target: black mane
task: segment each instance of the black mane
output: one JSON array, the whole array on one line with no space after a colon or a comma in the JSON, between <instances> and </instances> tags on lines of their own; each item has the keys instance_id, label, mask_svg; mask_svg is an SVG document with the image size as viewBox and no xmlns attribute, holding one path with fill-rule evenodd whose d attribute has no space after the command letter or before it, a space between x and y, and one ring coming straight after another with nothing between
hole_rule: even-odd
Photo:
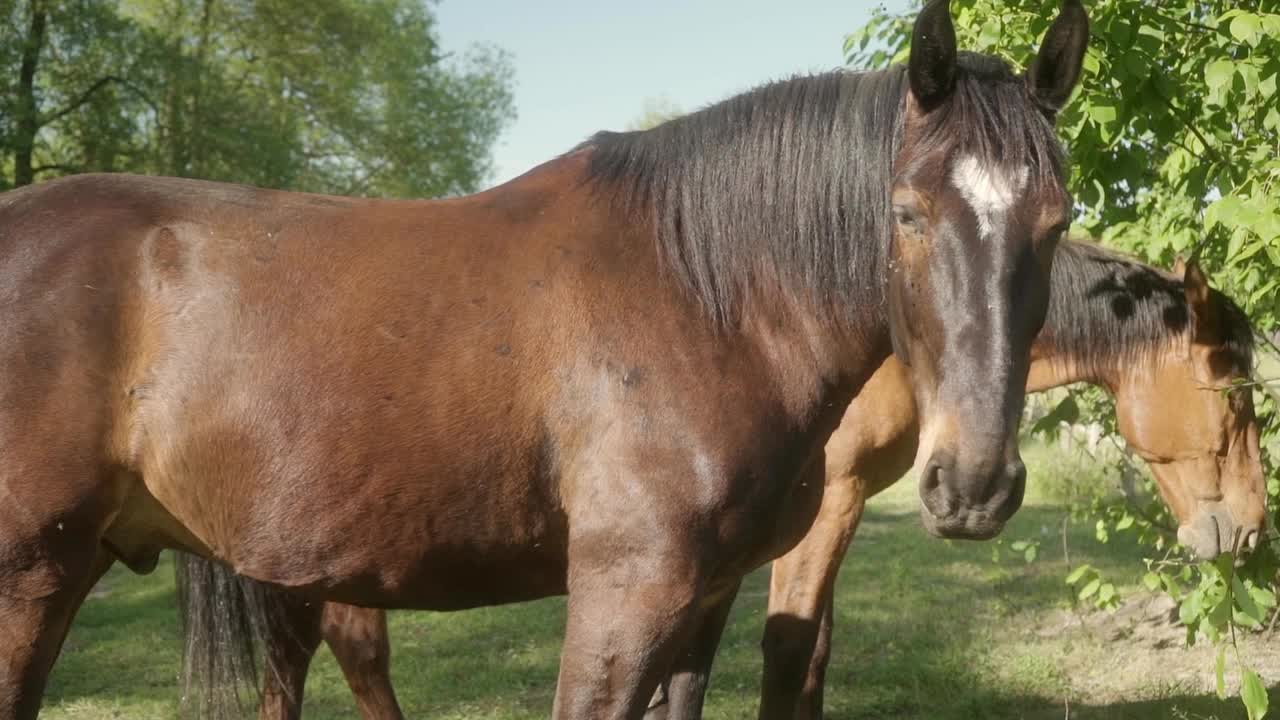
<instances>
[{"instance_id":1,"label":"black mane","mask_svg":"<svg viewBox=\"0 0 1280 720\"><path fill-rule=\"evenodd\" d=\"M597 187L610 190L633 211L649 214L656 230L659 249L674 275L694 293L718 325L733 323L746 296L764 291L796 294L806 288L818 307L852 308L880 305L891 233L890 184L902 138L907 80L903 66L874 72L836 71L771 83L646 131L597 134L583 146L592 148L587 179ZM998 59L961 53L954 94L915 129L916 147L923 152L946 148L971 153L992 166L1028 165L1034 181L1061 180L1063 153L1051 123L1031 99L1023 81Z\"/></svg>"},{"instance_id":2,"label":"black mane","mask_svg":"<svg viewBox=\"0 0 1280 720\"><path fill-rule=\"evenodd\" d=\"M1186 336L1190 315L1182 279L1091 243L1076 241L1063 241L1056 252L1051 280L1050 304L1041 337L1052 345L1055 356L1076 363L1085 373L1093 374L1147 360ZM1251 324L1242 309L1228 297L1213 289L1210 294L1217 310L1222 354L1236 375L1251 375L1254 340Z\"/></svg>"}]
</instances>

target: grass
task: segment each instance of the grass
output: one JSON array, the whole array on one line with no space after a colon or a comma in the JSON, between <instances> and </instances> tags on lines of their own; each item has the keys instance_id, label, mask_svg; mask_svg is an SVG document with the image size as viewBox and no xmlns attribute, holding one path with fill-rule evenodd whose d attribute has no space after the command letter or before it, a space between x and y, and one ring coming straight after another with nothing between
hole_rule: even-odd
<instances>
[{"instance_id":1,"label":"grass","mask_svg":"<svg viewBox=\"0 0 1280 720\"><path fill-rule=\"evenodd\" d=\"M827 705L829 718L1010 719L1141 719L1232 720L1245 717L1237 700L1219 701L1212 693L1212 651L1187 650L1167 640L1182 635L1176 627L1151 635L1139 621L1071 612L1062 545L1063 510L1053 501L1088 469L1042 447L1026 451L1032 477L1041 479L1003 537L1005 542L1032 537L1041 541L1040 559L1030 565L1007 553L993 563L991 543L943 542L926 537L918 524L914 483L905 481L873 500L839 580L833 660L828 676ZM414 718L546 718L552 705L564 611L562 598L452 614L395 612L391 616L394 680L405 712ZM50 683L43 718L170 718L176 716L178 651L171 568L167 563L151 576L137 577L117 568L80 613ZM765 568L749 577L737 602L721 648L708 697L706 718L755 718L768 576ZM1089 562L1109 576L1137 608L1144 598L1136 583L1144 569L1131 544L1097 544L1089 527L1070 526L1067 534L1072 562ZM305 711L308 718L354 718L355 707L330 654L322 649L310 677ZM1280 678L1280 659L1273 666L1259 665L1265 680ZM1273 706L1280 706L1280 692L1273 691Z\"/></svg>"}]
</instances>

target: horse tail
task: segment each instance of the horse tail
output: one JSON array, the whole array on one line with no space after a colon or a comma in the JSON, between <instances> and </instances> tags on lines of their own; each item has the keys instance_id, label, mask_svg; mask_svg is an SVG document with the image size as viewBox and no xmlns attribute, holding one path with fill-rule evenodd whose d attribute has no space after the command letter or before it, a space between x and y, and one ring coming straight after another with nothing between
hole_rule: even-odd
<instances>
[{"instance_id":1,"label":"horse tail","mask_svg":"<svg viewBox=\"0 0 1280 720\"><path fill-rule=\"evenodd\" d=\"M180 624L184 642L181 670L181 715L202 720L229 720L242 718L262 699L258 661L266 638L272 637L271 630L284 617L285 597L281 591L236 574L224 566L199 556L176 552L175 571ZM268 672L275 672L268 652Z\"/></svg>"}]
</instances>

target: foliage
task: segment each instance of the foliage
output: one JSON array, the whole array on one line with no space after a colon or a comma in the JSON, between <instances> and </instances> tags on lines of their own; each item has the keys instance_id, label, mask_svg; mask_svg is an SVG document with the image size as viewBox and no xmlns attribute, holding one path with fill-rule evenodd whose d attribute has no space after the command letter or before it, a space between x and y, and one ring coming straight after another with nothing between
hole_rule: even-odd
<instances>
[{"instance_id":1,"label":"foliage","mask_svg":"<svg viewBox=\"0 0 1280 720\"><path fill-rule=\"evenodd\" d=\"M127 171L241 181L266 186L355 194L435 196L475 190L487 174L489 147L512 114L510 66L503 53L479 47L460 60L443 57L429 6L411 0L21 0L0 6L0 189L59 174L96 170Z\"/></svg>"},{"instance_id":2,"label":"foliage","mask_svg":"<svg viewBox=\"0 0 1280 720\"><path fill-rule=\"evenodd\" d=\"M649 129L684 114L676 103L665 97L647 98L644 102L640 116L628 125L627 130L644 130Z\"/></svg>"},{"instance_id":3,"label":"foliage","mask_svg":"<svg viewBox=\"0 0 1280 720\"><path fill-rule=\"evenodd\" d=\"M1271 337L1280 323L1280 96L1280 0L1256 0L1240 3L1223 0L1095 0L1088 4L1092 34L1080 88L1058 122L1071 153L1079 224L1106 243L1166 266L1179 254L1198 258L1213 274L1214 283L1242 304L1263 337ZM1214 641L1261 622L1259 613L1274 606L1274 554L1268 549L1237 570L1229 562L1171 565L1168 557L1157 564L1150 586L1175 596L1192 639L1197 632ZM961 47L999 55L1019 69L1028 61L1057 9L1057 0L1012 3L995 0L952 0L951 6ZM880 10L869 23L846 38L845 50L851 65L876 68L907 58L913 12L897 15ZM1117 504L1099 502L1085 511L1097 521L1100 538L1120 528L1158 554L1174 540L1147 516ZM1090 413L1076 392L1046 417L1039 429L1050 430L1064 420L1105 417ZM1266 698L1256 674L1244 667L1241 697L1251 718L1265 713ZM1263 377L1254 394L1263 420L1274 417L1276 392ZM1082 595L1095 596L1103 582L1078 569ZM1275 508L1280 478L1268 459L1268 490ZM1263 446L1276 445L1277 427L1267 424Z\"/></svg>"}]
</instances>

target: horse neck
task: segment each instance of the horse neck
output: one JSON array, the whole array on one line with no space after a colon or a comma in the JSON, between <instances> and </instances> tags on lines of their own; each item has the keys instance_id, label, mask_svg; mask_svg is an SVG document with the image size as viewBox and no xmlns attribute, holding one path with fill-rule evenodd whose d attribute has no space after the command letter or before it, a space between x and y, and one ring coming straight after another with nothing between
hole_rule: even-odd
<instances>
[{"instance_id":1,"label":"horse neck","mask_svg":"<svg viewBox=\"0 0 1280 720\"><path fill-rule=\"evenodd\" d=\"M1081 363L1070 357L1047 355L1037 357L1033 348L1026 389L1028 393L1040 392L1079 382L1083 382L1103 387L1114 393L1115 389L1113 379L1119 374L1109 369L1100 373L1098 368L1087 368Z\"/></svg>"},{"instance_id":2,"label":"horse neck","mask_svg":"<svg viewBox=\"0 0 1280 720\"><path fill-rule=\"evenodd\" d=\"M1091 359L1085 361L1073 356L1052 351L1051 342L1038 341L1032 347L1032 361L1027 378L1027 392L1040 392L1074 383L1087 383L1107 390L1113 397L1135 382L1142 382L1163 359L1165 347L1175 347L1185 340L1185 334L1173 332L1164 343L1154 342L1142 351L1126 355L1116 354L1108 355L1105 346L1096 349Z\"/></svg>"},{"instance_id":3,"label":"horse neck","mask_svg":"<svg viewBox=\"0 0 1280 720\"><path fill-rule=\"evenodd\" d=\"M879 328L871 318L861 323L833 322L831 313L816 311L807 303L782 300L767 302L754 299L744 311L742 323L743 335L763 362L788 415L802 424L834 411L837 420L854 396L891 353L888 328Z\"/></svg>"},{"instance_id":4,"label":"horse neck","mask_svg":"<svg viewBox=\"0 0 1280 720\"><path fill-rule=\"evenodd\" d=\"M1027 391L1035 392L1077 382L1099 385L1114 394L1123 386L1141 376L1162 360L1166 349L1185 341L1188 313L1181 284L1158 269L1087 243L1069 240L1059 249L1051 279L1051 305L1045 324L1032 347Z\"/></svg>"}]
</instances>

